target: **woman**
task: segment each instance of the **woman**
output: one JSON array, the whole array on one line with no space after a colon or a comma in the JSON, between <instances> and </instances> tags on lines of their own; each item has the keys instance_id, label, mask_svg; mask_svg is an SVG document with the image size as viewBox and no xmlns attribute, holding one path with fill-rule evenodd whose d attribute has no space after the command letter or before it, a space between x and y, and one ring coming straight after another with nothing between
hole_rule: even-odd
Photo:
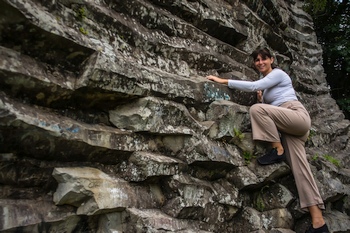
<instances>
[{"instance_id":1,"label":"woman","mask_svg":"<svg viewBox=\"0 0 350 233\"><path fill-rule=\"evenodd\" d=\"M254 51L252 55L256 69L262 74L263 78L257 81L245 81L224 79L211 75L207 77L208 79L222 84L226 84L231 88L238 89L244 91L257 91L258 101L262 103L254 104L250 109L250 115L252 127L253 139L267 142L271 144L272 149L266 154L257 160L262 165L266 165L282 161L286 159L290 166L295 179L300 201L301 208L305 210L309 210L312 220L312 224L305 233L330 233L324 220L321 209L324 209L324 204L312 174L308 163L304 146L308 136L311 125L311 121L307 111L297 98L290 77L283 71L273 65L274 59L267 48Z\"/></svg>"}]
</instances>

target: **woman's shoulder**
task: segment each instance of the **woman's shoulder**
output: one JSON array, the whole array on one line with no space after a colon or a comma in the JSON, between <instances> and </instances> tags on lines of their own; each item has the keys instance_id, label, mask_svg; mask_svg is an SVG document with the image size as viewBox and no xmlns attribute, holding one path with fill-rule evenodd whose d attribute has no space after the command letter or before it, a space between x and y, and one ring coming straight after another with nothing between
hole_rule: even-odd
<instances>
[{"instance_id":1,"label":"woman's shoulder","mask_svg":"<svg viewBox=\"0 0 350 233\"><path fill-rule=\"evenodd\" d=\"M277 67L273 69L272 72L277 73L288 75L287 73L280 68Z\"/></svg>"},{"instance_id":2,"label":"woman's shoulder","mask_svg":"<svg viewBox=\"0 0 350 233\"><path fill-rule=\"evenodd\" d=\"M274 76L278 76L283 77L290 78L290 77L285 71L280 68L274 68L271 72L272 75Z\"/></svg>"}]
</instances>

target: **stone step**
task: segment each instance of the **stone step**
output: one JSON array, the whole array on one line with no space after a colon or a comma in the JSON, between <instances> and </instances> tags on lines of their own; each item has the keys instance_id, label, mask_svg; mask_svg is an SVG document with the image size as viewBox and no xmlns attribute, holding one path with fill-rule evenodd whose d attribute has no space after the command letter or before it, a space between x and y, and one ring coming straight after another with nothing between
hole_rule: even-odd
<instances>
[{"instance_id":1,"label":"stone step","mask_svg":"<svg viewBox=\"0 0 350 233\"><path fill-rule=\"evenodd\" d=\"M218 100L211 103L207 112L206 113L206 120L211 121L215 121L216 124L212 126L209 130L209 137L217 139L228 137L234 138L236 142L247 140L242 133L250 131L249 107L240 105L230 101L224 100Z\"/></svg>"},{"instance_id":2,"label":"stone step","mask_svg":"<svg viewBox=\"0 0 350 233\"><path fill-rule=\"evenodd\" d=\"M334 209L327 209L324 213L324 218L331 233L332 232L337 233L350 232L350 219L349 215L345 212L342 212L338 210ZM307 224L305 224L305 221L301 220L297 221L294 227L302 232L303 232L308 228L311 221L311 220L308 216L307 220Z\"/></svg>"},{"instance_id":3,"label":"stone step","mask_svg":"<svg viewBox=\"0 0 350 233\"><path fill-rule=\"evenodd\" d=\"M42 10L38 4L32 4L32 8L25 8L19 7L20 13L16 10L17 14L23 13L32 26L36 28L37 34L42 34L42 40L53 37L57 38L57 45L43 40L42 44L53 46L56 57L62 64L57 65L66 66L72 65L69 73L63 73L59 69L52 74L48 71L44 71L62 86L67 85L76 89L83 88L85 89L74 93L73 99L77 98L81 99L84 94L90 101L82 101L81 106L96 107L100 105L109 106L91 96L97 96L96 91L106 101L110 104L115 104L115 99L124 99L128 96L144 96L153 93L166 96L172 99L185 99L187 103L206 103L214 98L218 98L242 102L247 105L251 102L251 98L244 98L248 95L236 91L241 95L233 95L227 87L213 83L208 84L201 74L188 75L193 73L191 68L187 67L179 60L178 64L171 65L175 62L164 56L162 63L155 66L154 61L159 59L159 48L157 48L155 59L140 59L146 56L141 54L135 58L134 48L124 42L118 46L128 46L128 49L123 49L123 53L114 50L107 44L101 44L89 38L82 38L80 34L67 26L50 19L55 18L50 16L47 12ZM90 17L104 16L99 18L98 22L108 24L108 28L112 27L127 38L133 33L134 40L139 40L145 43L143 38L147 36L151 47L158 47L162 44L165 50L171 49L173 54L187 57L191 54L195 65L209 63L197 62L196 60L208 59L207 55L202 59L203 49L210 53L209 46L201 46L200 50L195 46L196 50L189 48L186 40L176 40L177 46L168 44L169 38L159 34L157 41L152 41L157 31L149 30L138 24L132 26L115 12L102 6L91 3L87 3L86 7L91 11ZM63 97L55 93L50 93L44 90L35 94L36 90L30 91L29 85L21 87L32 95L33 101L38 93L42 99L38 103L47 104L48 101L59 101L59 105L63 106ZM227 65L236 64L234 69L243 76L254 76L255 72L247 66L243 70L240 65L229 57L222 57ZM46 54L38 54L39 64L44 67L51 62ZM159 12L149 5L142 3L149 11L156 11L156 15L166 18L164 10ZM20 48L22 54L38 52L34 47ZM91 21L86 20L85 25L92 30L99 28ZM248 55L239 50L233 50L236 54L240 53L243 60L247 60ZM110 77L115 81L105 82L99 82L100 77ZM75 13L68 9L55 12L66 15ZM24 63L25 69L32 70L35 74L38 65L31 67ZM12 4L19 6L26 3L21 0ZM70 47L70 50L60 49L63 44ZM220 56L220 52L212 56L212 63L216 60L215 56ZM67 92L64 97L66 101L72 93ZM50 32L43 30L38 25L45 28L51 28ZM140 6L136 5L133 12L137 12ZM226 50L234 49L223 44ZM162 80L162 85L156 85L158 80ZM12 45L5 45L10 49L16 47ZM170 70L163 71L170 66L175 66ZM8 63L4 69L10 71ZM106 33L97 30L95 34ZM158 42L160 38L164 38L163 43ZM44 85L35 81L36 86ZM52 51L52 49L43 49L43 51ZM144 64L139 64L139 60L144 61ZM197 33L203 34L201 30L197 30ZM18 34L13 32L7 34L14 35ZM183 70L191 69L184 74ZM37 10L44 14L36 14ZM131 40L130 45L136 42ZM105 23L101 18L107 19ZM115 4L111 4L112 9ZM148 52L147 57L151 57ZM6 6L12 9L10 5ZM26 34L22 36L31 36ZM135 27L139 29L135 31Z\"/></svg>"},{"instance_id":4,"label":"stone step","mask_svg":"<svg viewBox=\"0 0 350 233\"><path fill-rule=\"evenodd\" d=\"M254 232L259 230L269 230L281 228L285 229L290 232L293 226L294 222L293 218L290 212L285 208L274 209L268 211L260 212L250 207L245 207L240 214L234 221L237 221L236 228L236 233Z\"/></svg>"},{"instance_id":5,"label":"stone step","mask_svg":"<svg viewBox=\"0 0 350 233\"><path fill-rule=\"evenodd\" d=\"M49 159L59 158L65 160L75 159L89 161L107 161L114 157L114 160L128 156L134 151L148 149L148 144L144 137L125 130L116 129L108 126L87 124L58 115L53 112L33 106L15 101L4 94L0 92L0 108L2 112L0 125L1 129L1 134L4 139L2 151L10 151L14 148L18 149L25 155Z\"/></svg>"},{"instance_id":6,"label":"stone step","mask_svg":"<svg viewBox=\"0 0 350 233\"><path fill-rule=\"evenodd\" d=\"M125 210L127 208L159 208L161 204L161 200L157 199L159 195L158 196L152 193L152 188L145 186L134 186L122 179L112 177L104 173L97 169L89 167L63 167L59 168L55 168L53 172L53 177L58 181L58 186L56 191L53 196L53 200L56 205L69 205L77 207L77 215L94 215L109 212L116 212Z\"/></svg>"},{"instance_id":7,"label":"stone step","mask_svg":"<svg viewBox=\"0 0 350 233\"><path fill-rule=\"evenodd\" d=\"M80 221L80 217L75 214L75 208L72 206L57 206L52 203L52 200L47 200L39 198L37 200L33 199L28 200L24 199L0 199L0 211L3 213L0 217L0 231L9 232L16 232L16 229L20 229L25 232L42 232L42 228L50 229L57 232L72 232Z\"/></svg>"},{"instance_id":8,"label":"stone step","mask_svg":"<svg viewBox=\"0 0 350 233\"><path fill-rule=\"evenodd\" d=\"M51 111L15 101L4 94L0 92L0 108L3 112L1 126L1 134L4 139L4 146L0 149L6 153L14 148L18 149L25 155L32 157L48 160L58 157L63 160L68 161L72 160L85 161L98 161L102 163L115 163L126 160L134 151L145 151L157 149L154 144L155 136L146 136L127 130L119 129L102 125L88 124L74 120L70 118L61 116ZM232 167L242 165L243 161L237 148L232 145L227 145L223 148L220 143L211 141L201 134L196 137L187 138L182 136L164 136L162 144L157 146L176 151L178 159L192 163L218 162Z\"/></svg>"},{"instance_id":9,"label":"stone step","mask_svg":"<svg viewBox=\"0 0 350 233\"><path fill-rule=\"evenodd\" d=\"M187 164L180 160L154 153L148 152L139 151L132 154L127 162L123 162L120 166L120 172L125 180L134 182L138 182L160 177L166 176L170 176L178 174L182 171L187 168Z\"/></svg>"},{"instance_id":10,"label":"stone step","mask_svg":"<svg viewBox=\"0 0 350 233\"><path fill-rule=\"evenodd\" d=\"M186 107L182 104L153 97L144 97L119 106L115 109L109 111L110 120L117 128L121 128L131 130L135 132L147 132L160 134L193 135L196 130L198 134L203 132L201 125L192 117Z\"/></svg>"},{"instance_id":11,"label":"stone step","mask_svg":"<svg viewBox=\"0 0 350 233\"><path fill-rule=\"evenodd\" d=\"M152 233L168 232L179 233L206 233L213 232L214 227L199 221L194 221L174 218L170 216L165 214L157 209L147 209L127 208L124 212L107 214L103 216L101 216L100 223L101 226L108 226L108 228L100 228L98 232L109 232L113 230L113 232L126 232L141 233L145 232Z\"/></svg>"},{"instance_id":12,"label":"stone step","mask_svg":"<svg viewBox=\"0 0 350 233\"><path fill-rule=\"evenodd\" d=\"M272 181L273 181L288 175L292 172L286 162L269 165L269 169L267 169L263 166L259 165L255 158L251 161L247 166L240 166L231 170L232 171L228 172L226 177L228 181L235 185L235 186L241 190L246 190L257 189Z\"/></svg>"},{"instance_id":13,"label":"stone step","mask_svg":"<svg viewBox=\"0 0 350 233\"><path fill-rule=\"evenodd\" d=\"M167 201L162 208L163 212L175 218L199 220L204 222L213 223L229 221L234 216L241 206L242 202L240 199L238 189L231 185L230 183L223 179L213 182L204 181L184 174L178 174L180 175L175 175L166 181L164 185L166 192L171 195L167 197Z\"/></svg>"}]
</instances>

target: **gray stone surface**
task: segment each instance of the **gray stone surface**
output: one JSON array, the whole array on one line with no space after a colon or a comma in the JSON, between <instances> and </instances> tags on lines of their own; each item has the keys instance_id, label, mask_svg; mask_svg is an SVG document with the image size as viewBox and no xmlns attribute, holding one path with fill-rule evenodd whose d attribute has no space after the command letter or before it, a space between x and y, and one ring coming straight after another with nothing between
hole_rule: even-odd
<instances>
[{"instance_id":1,"label":"gray stone surface","mask_svg":"<svg viewBox=\"0 0 350 233\"><path fill-rule=\"evenodd\" d=\"M308 159L327 208L324 213L331 232L350 232L349 176L350 162L349 123L330 95L322 64L322 48L317 42L311 17L303 11L303 1L272 0L186 1L135 0L131 1L112 0L100 1L66 0L49 1L27 0L1 0L0 5L0 214L0 232L47 232L106 233L222 232L245 233L250 232L303 233L310 223L309 214L301 211L292 175L288 164L284 163L261 167L255 160L264 153L266 145L252 141L248 110L256 101L255 93L241 92L207 80L205 76L212 74L240 80L258 80L259 76L253 67L250 55L257 47L265 46L271 49L278 65L290 75L299 98L310 113L313 125L306 146Z\"/></svg>"}]
</instances>

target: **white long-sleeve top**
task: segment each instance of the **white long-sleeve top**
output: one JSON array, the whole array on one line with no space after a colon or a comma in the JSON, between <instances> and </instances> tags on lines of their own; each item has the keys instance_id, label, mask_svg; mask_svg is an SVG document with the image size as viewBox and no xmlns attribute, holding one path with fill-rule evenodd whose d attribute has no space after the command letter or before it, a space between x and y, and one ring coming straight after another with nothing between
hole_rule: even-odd
<instances>
[{"instance_id":1,"label":"white long-sleeve top","mask_svg":"<svg viewBox=\"0 0 350 233\"><path fill-rule=\"evenodd\" d=\"M278 106L288 101L298 100L296 96L294 88L293 88L291 79L287 73L282 70L278 68L274 68L270 73L261 79L256 81L228 80L228 87L234 89L250 92L258 91L259 90L263 90L263 103L272 104L270 105Z\"/></svg>"}]
</instances>

